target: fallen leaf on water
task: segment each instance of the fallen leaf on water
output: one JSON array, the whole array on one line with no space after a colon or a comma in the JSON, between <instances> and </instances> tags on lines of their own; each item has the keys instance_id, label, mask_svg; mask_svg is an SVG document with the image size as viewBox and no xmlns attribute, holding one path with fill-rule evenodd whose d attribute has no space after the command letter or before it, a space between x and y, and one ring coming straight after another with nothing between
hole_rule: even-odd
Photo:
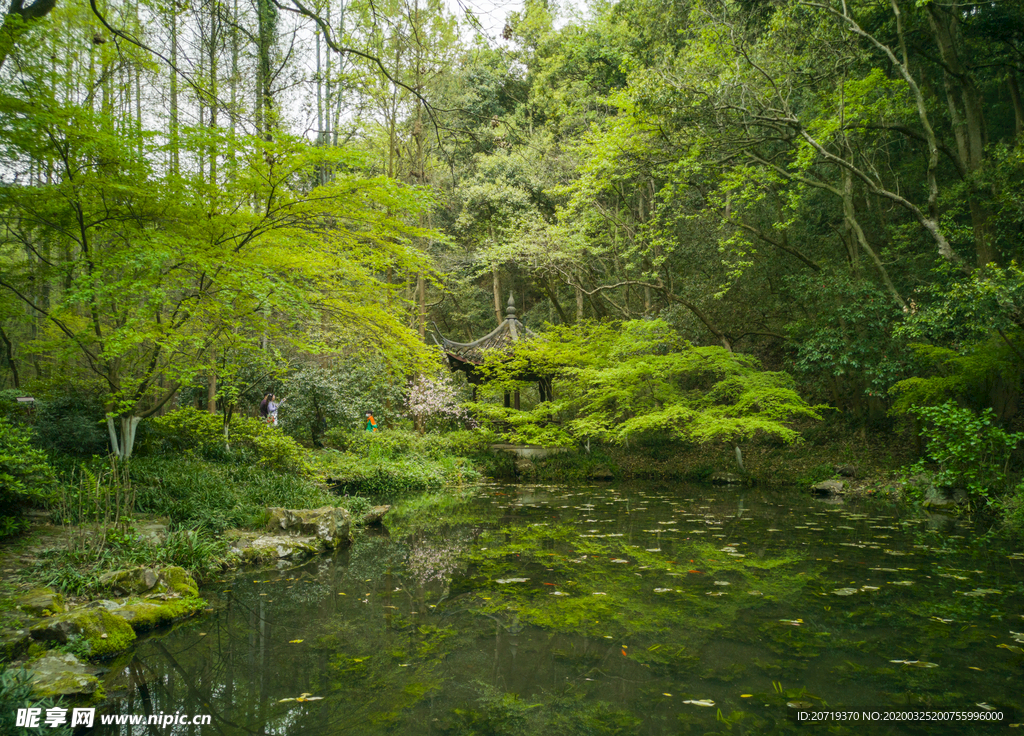
<instances>
[{"instance_id":1,"label":"fallen leaf on water","mask_svg":"<svg viewBox=\"0 0 1024 736\"><path fill-rule=\"evenodd\" d=\"M499 584L505 584L514 583L525 582L529 580L529 578L506 578L504 579L497 579L495 582Z\"/></svg>"},{"instance_id":2,"label":"fallen leaf on water","mask_svg":"<svg viewBox=\"0 0 1024 736\"><path fill-rule=\"evenodd\" d=\"M687 700L681 701L685 704L691 704L700 706L705 707L712 707L716 704L713 700L704 699L702 700Z\"/></svg>"},{"instance_id":3,"label":"fallen leaf on water","mask_svg":"<svg viewBox=\"0 0 1024 736\"><path fill-rule=\"evenodd\" d=\"M295 639L297 640L292 640L288 642L294 644L298 643L301 643L305 640L301 639Z\"/></svg>"},{"instance_id":4,"label":"fallen leaf on water","mask_svg":"<svg viewBox=\"0 0 1024 736\"><path fill-rule=\"evenodd\" d=\"M985 671L981 668L972 666L968 666L968 669L970 669L978 671Z\"/></svg>"},{"instance_id":5,"label":"fallen leaf on water","mask_svg":"<svg viewBox=\"0 0 1024 736\"><path fill-rule=\"evenodd\" d=\"M295 698L287 698L277 701L278 703L293 702L303 702L314 701L319 700L324 698L321 696L313 696L309 693L304 693L299 696Z\"/></svg>"},{"instance_id":6,"label":"fallen leaf on water","mask_svg":"<svg viewBox=\"0 0 1024 736\"><path fill-rule=\"evenodd\" d=\"M1010 645L1006 644L999 644L996 648L1002 648L1018 653L1024 653L1024 649L1020 647Z\"/></svg>"},{"instance_id":7,"label":"fallen leaf on water","mask_svg":"<svg viewBox=\"0 0 1024 736\"><path fill-rule=\"evenodd\" d=\"M857 593L859 589L853 588L840 588L832 591L832 595L843 596L849 596Z\"/></svg>"},{"instance_id":8,"label":"fallen leaf on water","mask_svg":"<svg viewBox=\"0 0 1024 736\"><path fill-rule=\"evenodd\" d=\"M748 698L753 697L752 694L741 694L740 697L743 698Z\"/></svg>"},{"instance_id":9,"label":"fallen leaf on water","mask_svg":"<svg viewBox=\"0 0 1024 736\"><path fill-rule=\"evenodd\" d=\"M661 593L670 592L674 589L668 588L655 588L653 592L657 593Z\"/></svg>"},{"instance_id":10,"label":"fallen leaf on water","mask_svg":"<svg viewBox=\"0 0 1024 736\"><path fill-rule=\"evenodd\" d=\"M980 702L975 704L985 711L993 711L998 710L993 706L984 702Z\"/></svg>"},{"instance_id":11,"label":"fallen leaf on water","mask_svg":"<svg viewBox=\"0 0 1024 736\"><path fill-rule=\"evenodd\" d=\"M780 619L779 621L785 624L794 626L798 626L803 623L802 619L786 620L788 619Z\"/></svg>"}]
</instances>

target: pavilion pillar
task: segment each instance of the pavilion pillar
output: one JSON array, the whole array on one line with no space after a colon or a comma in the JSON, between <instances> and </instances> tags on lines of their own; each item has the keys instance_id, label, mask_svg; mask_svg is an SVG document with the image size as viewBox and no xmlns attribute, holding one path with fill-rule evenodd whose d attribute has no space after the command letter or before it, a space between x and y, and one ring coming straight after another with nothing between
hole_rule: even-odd
<instances>
[{"instance_id":1,"label":"pavilion pillar","mask_svg":"<svg viewBox=\"0 0 1024 736\"><path fill-rule=\"evenodd\" d=\"M506 408L510 408L511 406L510 394L507 390L504 393L504 407Z\"/></svg>"},{"instance_id":2,"label":"pavilion pillar","mask_svg":"<svg viewBox=\"0 0 1024 736\"><path fill-rule=\"evenodd\" d=\"M514 393L514 409L518 411L520 408L520 393L518 389Z\"/></svg>"}]
</instances>

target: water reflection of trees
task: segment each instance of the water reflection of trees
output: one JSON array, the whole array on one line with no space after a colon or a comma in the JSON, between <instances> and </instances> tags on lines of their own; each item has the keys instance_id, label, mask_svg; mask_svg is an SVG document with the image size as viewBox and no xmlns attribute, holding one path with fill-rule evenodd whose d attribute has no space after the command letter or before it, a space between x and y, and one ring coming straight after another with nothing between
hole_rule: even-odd
<instances>
[{"instance_id":1,"label":"water reflection of trees","mask_svg":"<svg viewBox=\"0 0 1024 736\"><path fill-rule=\"evenodd\" d=\"M893 694L912 684L925 698L952 691L952 666L914 672L887 664L895 629L909 660L946 646L947 625L927 617L983 621L989 618L989 599L953 597L957 615L936 607L960 581L936 574L925 589L923 564L885 555L886 550L924 555L921 546L941 543L922 518L918 528L895 528L906 521L831 507L787 503L783 497L754 491L715 491L699 497L658 489L641 492L577 489L530 498L537 507L515 505L515 498L497 496L505 521L499 522L490 501L476 523L418 526L403 538L365 538L342 555L274 572L248 572L208 593L219 613L144 642L133 660L114 664L108 686L123 713L210 713L214 722L202 734L419 733L501 732L517 722L559 734L610 723L631 723L627 732L666 733L666 723L678 723L667 700L651 707L649 698L666 690L719 700L778 681L824 688L836 675L843 683L877 681ZM884 587L846 597L831 596L832 587L851 585L879 566L918 567L921 586ZM963 646L992 648L989 627L957 634ZM325 697L321 701L277 703L304 693ZM496 584L497 578L531 577L526 586ZM684 531L665 533L670 518ZM892 579L919 574L892 570ZM554 582L571 595L554 596ZM200 733L180 726L174 733ZM612 560L627 556L630 566Z\"/></svg>"}]
</instances>

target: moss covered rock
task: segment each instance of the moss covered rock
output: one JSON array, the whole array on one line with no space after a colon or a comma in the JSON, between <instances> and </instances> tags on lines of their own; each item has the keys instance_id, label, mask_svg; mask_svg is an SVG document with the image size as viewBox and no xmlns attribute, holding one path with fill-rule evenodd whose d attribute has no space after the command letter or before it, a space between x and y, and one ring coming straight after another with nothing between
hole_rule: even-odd
<instances>
[{"instance_id":1,"label":"moss covered rock","mask_svg":"<svg viewBox=\"0 0 1024 736\"><path fill-rule=\"evenodd\" d=\"M111 572L101 576L100 583L106 589L119 596L143 595L148 596L198 596L198 586L192 576L183 568L176 566L170 566L161 569L141 567Z\"/></svg>"},{"instance_id":2,"label":"moss covered rock","mask_svg":"<svg viewBox=\"0 0 1024 736\"><path fill-rule=\"evenodd\" d=\"M159 583L159 577L156 571L150 568L140 567L110 572L103 575L99 578L100 585L117 595L140 595L150 591Z\"/></svg>"},{"instance_id":3,"label":"moss covered rock","mask_svg":"<svg viewBox=\"0 0 1024 736\"><path fill-rule=\"evenodd\" d=\"M30 632L33 640L65 644L74 637L79 637L92 658L106 658L125 650L134 643L136 636L132 627L123 619L106 610L100 609L81 609L71 612L57 615L32 628Z\"/></svg>"},{"instance_id":4,"label":"moss covered rock","mask_svg":"<svg viewBox=\"0 0 1024 736\"><path fill-rule=\"evenodd\" d=\"M194 578L183 568L176 566L170 566L159 570L159 581L156 587L158 592L187 597L194 597L198 595L198 586Z\"/></svg>"},{"instance_id":5,"label":"moss covered rock","mask_svg":"<svg viewBox=\"0 0 1024 736\"><path fill-rule=\"evenodd\" d=\"M0 659L5 660L12 660L26 653L28 650L32 640L27 630L20 629L18 630L6 630L0 631Z\"/></svg>"},{"instance_id":6,"label":"moss covered rock","mask_svg":"<svg viewBox=\"0 0 1024 736\"><path fill-rule=\"evenodd\" d=\"M28 593L18 598L15 605L22 611L36 616L47 615L64 612L65 608L64 597L49 587L35 588Z\"/></svg>"},{"instance_id":7,"label":"moss covered rock","mask_svg":"<svg viewBox=\"0 0 1024 736\"><path fill-rule=\"evenodd\" d=\"M207 603L202 599L194 596L176 598L160 602L149 600L126 604L110 612L114 615L124 620L137 632L144 631L160 627L188 617L203 609Z\"/></svg>"},{"instance_id":8,"label":"moss covered rock","mask_svg":"<svg viewBox=\"0 0 1024 736\"><path fill-rule=\"evenodd\" d=\"M32 689L35 697L55 699L61 697L86 697L93 701L103 700L104 694L96 673L70 653L52 653L30 663L25 667L32 679Z\"/></svg>"},{"instance_id":9,"label":"moss covered rock","mask_svg":"<svg viewBox=\"0 0 1024 736\"><path fill-rule=\"evenodd\" d=\"M261 537L253 540L247 548L242 550L243 558L277 559L302 559L320 553L324 547L323 542L315 537L280 537L275 535Z\"/></svg>"},{"instance_id":10,"label":"moss covered rock","mask_svg":"<svg viewBox=\"0 0 1024 736\"><path fill-rule=\"evenodd\" d=\"M326 548L334 548L351 543L350 529L351 525L349 514L344 508L329 506L316 509L303 509L295 510L276 507L266 509L270 519L267 530L274 534L301 537L316 537Z\"/></svg>"}]
</instances>

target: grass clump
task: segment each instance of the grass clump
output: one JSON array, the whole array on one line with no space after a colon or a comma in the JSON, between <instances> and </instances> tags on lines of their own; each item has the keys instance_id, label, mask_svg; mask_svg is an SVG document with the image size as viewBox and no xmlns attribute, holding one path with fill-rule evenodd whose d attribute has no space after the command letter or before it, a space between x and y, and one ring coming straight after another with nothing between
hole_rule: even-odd
<instances>
[{"instance_id":1,"label":"grass clump","mask_svg":"<svg viewBox=\"0 0 1024 736\"><path fill-rule=\"evenodd\" d=\"M264 524L266 506L281 506L289 508L317 508L327 505L339 505L337 497L309 478L250 465L213 462L196 458L140 458L133 461L130 472L137 489L137 510L167 516L175 527L207 530L218 534L229 528L258 528Z\"/></svg>"}]
</instances>

